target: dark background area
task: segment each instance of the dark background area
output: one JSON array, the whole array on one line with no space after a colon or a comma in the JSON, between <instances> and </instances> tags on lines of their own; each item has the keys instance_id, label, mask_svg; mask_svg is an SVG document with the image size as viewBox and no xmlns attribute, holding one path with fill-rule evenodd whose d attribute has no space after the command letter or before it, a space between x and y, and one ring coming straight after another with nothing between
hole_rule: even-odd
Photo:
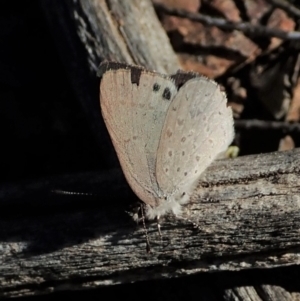
<instances>
[{"instance_id":1,"label":"dark background area","mask_svg":"<svg viewBox=\"0 0 300 301\"><path fill-rule=\"evenodd\" d=\"M53 37L49 31L42 11L38 1L7 1L0 2L0 20L1 24L0 37L1 41L0 54L0 128L1 146L0 173L1 181L9 181L25 179L34 179L42 176L62 174L68 172L97 170L105 166L105 160L99 152L99 148L92 133L85 115L73 92L62 62L57 52Z\"/></svg>"}]
</instances>

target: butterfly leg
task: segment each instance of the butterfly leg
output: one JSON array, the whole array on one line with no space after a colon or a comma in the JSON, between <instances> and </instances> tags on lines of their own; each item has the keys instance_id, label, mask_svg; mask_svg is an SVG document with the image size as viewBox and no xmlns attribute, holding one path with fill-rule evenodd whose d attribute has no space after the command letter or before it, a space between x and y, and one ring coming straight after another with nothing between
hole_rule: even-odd
<instances>
[{"instance_id":1,"label":"butterfly leg","mask_svg":"<svg viewBox=\"0 0 300 301\"><path fill-rule=\"evenodd\" d=\"M142 221L144 229L144 232L146 240L146 249L147 253L151 253L151 249L150 242L147 229L146 226L145 219L144 210L144 206L142 205L141 204L140 209L141 209Z\"/></svg>"},{"instance_id":2,"label":"butterfly leg","mask_svg":"<svg viewBox=\"0 0 300 301\"><path fill-rule=\"evenodd\" d=\"M161 241L161 244L163 240L162 239L161 226L159 222L160 216L157 216L156 219L157 223L157 227L158 231Z\"/></svg>"}]
</instances>

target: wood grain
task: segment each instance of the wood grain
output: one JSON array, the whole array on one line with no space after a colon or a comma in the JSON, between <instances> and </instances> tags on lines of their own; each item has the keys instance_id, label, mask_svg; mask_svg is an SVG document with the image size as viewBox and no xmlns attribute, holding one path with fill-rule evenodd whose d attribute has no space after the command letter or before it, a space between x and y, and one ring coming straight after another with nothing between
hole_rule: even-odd
<instances>
[{"instance_id":1,"label":"wood grain","mask_svg":"<svg viewBox=\"0 0 300 301\"><path fill-rule=\"evenodd\" d=\"M76 285L76 289L155 279L180 277L203 272L230 271L239 271L256 268L268 269L299 264L299 225L299 195L300 185L299 172L300 150L296 150L227 160L216 161L202 176L191 203L185 209L185 217L181 219L171 216L161 222L163 238L161 242L155 223L147 224L152 253L147 254L143 226L137 226L126 213L126 200L134 200L119 171L107 175L98 173L47 179L41 182L23 183L16 185L3 185L0 189L1 196L6 196L7 201L2 203L0 227L0 285L3 296L21 296L37 293L37 285L43 284L38 293L46 293L50 288L54 290L59 289L62 283L72 290L71 279L79 279ZM63 194L59 189L66 190L85 189L90 192L103 192L98 196L84 196Z\"/></svg>"}]
</instances>

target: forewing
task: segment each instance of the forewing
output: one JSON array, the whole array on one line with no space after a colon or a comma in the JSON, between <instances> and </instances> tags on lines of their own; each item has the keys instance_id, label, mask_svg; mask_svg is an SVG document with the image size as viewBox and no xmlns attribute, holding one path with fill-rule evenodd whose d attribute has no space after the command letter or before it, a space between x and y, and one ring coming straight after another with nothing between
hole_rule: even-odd
<instances>
[{"instance_id":1,"label":"forewing","mask_svg":"<svg viewBox=\"0 0 300 301\"><path fill-rule=\"evenodd\" d=\"M100 99L102 114L126 178L132 189L142 201L152 206L156 205L155 201L160 194L160 192L155 175L156 156L162 129L165 119L167 110L177 91L173 81L158 74L140 70L134 75L134 68L122 68L115 70L107 70L102 76L100 87Z\"/></svg>"},{"instance_id":2,"label":"forewing","mask_svg":"<svg viewBox=\"0 0 300 301\"><path fill-rule=\"evenodd\" d=\"M226 97L215 82L204 77L197 77L186 82L178 92L168 110L159 145L156 166L156 175L159 186L166 194L170 194L179 193L179 195L190 192L193 186L200 175L212 162L220 152L225 151L232 140L234 135L232 111L226 104Z\"/></svg>"}]
</instances>

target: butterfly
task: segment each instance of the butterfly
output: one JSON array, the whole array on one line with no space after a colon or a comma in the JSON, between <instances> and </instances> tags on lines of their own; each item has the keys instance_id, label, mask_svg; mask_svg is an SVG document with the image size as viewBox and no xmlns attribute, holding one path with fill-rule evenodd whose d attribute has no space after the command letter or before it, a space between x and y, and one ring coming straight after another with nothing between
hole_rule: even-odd
<instances>
[{"instance_id":1,"label":"butterfly","mask_svg":"<svg viewBox=\"0 0 300 301\"><path fill-rule=\"evenodd\" d=\"M180 71L170 76L147 70L142 67L115 62L106 62L100 64L98 74L101 78L100 87L100 103L102 115L109 133L125 176L130 186L135 193L146 205L146 218L153 219L171 213L177 215L181 213L182 206L188 202L202 172L211 164L218 154L226 150L232 141L234 136L233 118L231 108L227 106L226 96L216 82L196 73Z\"/></svg>"}]
</instances>

